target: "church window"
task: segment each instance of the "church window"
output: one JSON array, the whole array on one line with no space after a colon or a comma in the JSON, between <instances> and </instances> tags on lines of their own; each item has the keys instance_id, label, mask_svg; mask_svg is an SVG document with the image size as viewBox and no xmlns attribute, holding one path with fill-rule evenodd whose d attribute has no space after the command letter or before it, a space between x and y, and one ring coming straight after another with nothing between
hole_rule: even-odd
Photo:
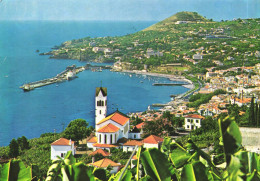
<instances>
[{"instance_id":1,"label":"church window","mask_svg":"<svg viewBox=\"0 0 260 181\"><path fill-rule=\"evenodd\" d=\"M101 133L99 136L99 143L101 143Z\"/></svg>"},{"instance_id":2,"label":"church window","mask_svg":"<svg viewBox=\"0 0 260 181\"><path fill-rule=\"evenodd\" d=\"M136 136L134 133L134 138L135 140Z\"/></svg>"},{"instance_id":3,"label":"church window","mask_svg":"<svg viewBox=\"0 0 260 181\"><path fill-rule=\"evenodd\" d=\"M65 153L61 153L61 157L63 158L64 154Z\"/></svg>"},{"instance_id":4,"label":"church window","mask_svg":"<svg viewBox=\"0 0 260 181\"><path fill-rule=\"evenodd\" d=\"M117 140L116 135L117 137L116 133L114 137L115 137L115 143Z\"/></svg>"},{"instance_id":5,"label":"church window","mask_svg":"<svg viewBox=\"0 0 260 181\"><path fill-rule=\"evenodd\" d=\"M100 115L102 113L100 109Z\"/></svg>"},{"instance_id":6,"label":"church window","mask_svg":"<svg viewBox=\"0 0 260 181\"><path fill-rule=\"evenodd\" d=\"M101 106L104 106L104 101L101 101Z\"/></svg>"},{"instance_id":7,"label":"church window","mask_svg":"<svg viewBox=\"0 0 260 181\"><path fill-rule=\"evenodd\" d=\"M112 133L110 136L110 144L112 144L113 143L112 138Z\"/></svg>"},{"instance_id":8,"label":"church window","mask_svg":"<svg viewBox=\"0 0 260 181\"><path fill-rule=\"evenodd\" d=\"M107 135L105 133L104 142L106 145L107 143Z\"/></svg>"}]
</instances>

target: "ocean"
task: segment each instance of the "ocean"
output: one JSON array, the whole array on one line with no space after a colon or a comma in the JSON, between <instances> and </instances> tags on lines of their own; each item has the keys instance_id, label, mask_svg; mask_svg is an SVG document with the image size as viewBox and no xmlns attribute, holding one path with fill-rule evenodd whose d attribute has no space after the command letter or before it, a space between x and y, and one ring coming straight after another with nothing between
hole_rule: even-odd
<instances>
[{"instance_id":1,"label":"ocean","mask_svg":"<svg viewBox=\"0 0 260 181\"><path fill-rule=\"evenodd\" d=\"M166 83L170 82L168 79L148 76L136 75L131 76L126 73L111 72L107 69L100 72L85 71L78 74L79 78L70 81L38 88L29 92L24 92L18 87L26 83L52 77L61 72L68 66L74 64L78 66L83 66L87 62L80 62L76 60L53 59L49 59L49 56L41 56L35 51L48 52L56 45L60 45L64 41L86 37L121 36L139 31L157 22L125 22L101 21L97 22L91 21L1 21L0 24L0 146L5 146L9 144L12 138L17 138L23 136L27 137L28 139L38 137L43 133L50 132L61 132L63 129L63 125L67 126L70 121L79 118L85 119L90 125L94 126L94 109L95 88L101 86L107 87L108 91L108 113L111 113L117 109L126 114L130 112L142 111L146 110L148 106L154 103L165 103L170 101L170 94L180 94L185 92L189 89L179 86L172 87L166 86L152 86L153 82Z\"/></svg>"}]
</instances>

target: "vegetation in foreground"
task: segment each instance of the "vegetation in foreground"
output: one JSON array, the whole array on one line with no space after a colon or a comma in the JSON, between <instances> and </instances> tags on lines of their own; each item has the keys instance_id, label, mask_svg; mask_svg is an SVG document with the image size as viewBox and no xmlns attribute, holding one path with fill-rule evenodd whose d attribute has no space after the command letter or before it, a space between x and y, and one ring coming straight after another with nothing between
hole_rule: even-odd
<instances>
[{"instance_id":1,"label":"vegetation in foreground","mask_svg":"<svg viewBox=\"0 0 260 181\"><path fill-rule=\"evenodd\" d=\"M219 119L220 143L222 146L224 154L224 165L215 165L210 156L196 146L190 138L186 145L182 146L179 144L166 137L160 150L155 148L145 150L141 148L139 148L136 155L138 159L133 162L134 167L131 169L129 164L133 154L124 168L116 174L110 175L107 170L99 169L89 166L81 162L77 162L69 151L65 159L55 160L49 168L46 180L103 180L160 180L204 180L202 181L213 180L240 180L255 181L260 180L260 157L258 154L250 152L244 150L241 144L242 142L240 131L234 119L235 118L226 117L222 119ZM26 168L21 160L11 160L10 162L5 164L0 167L0 180L27 180L37 179L37 169L33 166Z\"/></svg>"}]
</instances>

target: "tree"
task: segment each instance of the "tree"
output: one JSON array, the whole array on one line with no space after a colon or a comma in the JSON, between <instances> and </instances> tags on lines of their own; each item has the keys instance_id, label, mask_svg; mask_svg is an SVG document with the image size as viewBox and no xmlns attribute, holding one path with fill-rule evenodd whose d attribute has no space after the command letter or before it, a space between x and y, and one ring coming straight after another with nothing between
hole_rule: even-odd
<instances>
[{"instance_id":1,"label":"tree","mask_svg":"<svg viewBox=\"0 0 260 181\"><path fill-rule=\"evenodd\" d=\"M19 146L16 139L12 139L9 145L9 157L14 158L18 156L19 154Z\"/></svg>"},{"instance_id":2,"label":"tree","mask_svg":"<svg viewBox=\"0 0 260 181\"><path fill-rule=\"evenodd\" d=\"M252 125L250 126L254 125L255 121L255 113L253 112L255 112L254 108L255 110L254 105L254 97L252 97L251 100L251 102L249 110L249 125Z\"/></svg>"},{"instance_id":3,"label":"tree","mask_svg":"<svg viewBox=\"0 0 260 181\"><path fill-rule=\"evenodd\" d=\"M17 139L17 142L21 150L24 150L29 149L29 143L26 137L24 136L20 137Z\"/></svg>"},{"instance_id":4,"label":"tree","mask_svg":"<svg viewBox=\"0 0 260 181\"><path fill-rule=\"evenodd\" d=\"M74 141L78 141L90 135L94 128L92 126L88 127L88 123L83 119L78 119L71 121L65 130L63 134L63 138L64 137L68 139L72 139Z\"/></svg>"}]
</instances>

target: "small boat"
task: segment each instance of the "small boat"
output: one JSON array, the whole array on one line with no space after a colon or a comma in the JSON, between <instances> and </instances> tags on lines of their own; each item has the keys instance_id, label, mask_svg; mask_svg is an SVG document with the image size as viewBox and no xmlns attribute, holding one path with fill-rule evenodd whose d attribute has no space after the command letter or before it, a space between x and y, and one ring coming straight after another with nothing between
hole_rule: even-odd
<instances>
[{"instance_id":1,"label":"small boat","mask_svg":"<svg viewBox=\"0 0 260 181\"><path fill-rule=\"evenodd\" d=\"M72 80L78 77L76 75L74 72L70 71L69 71L66 76L67 78L67 80Z\"/></svg>"}]
</instances>

